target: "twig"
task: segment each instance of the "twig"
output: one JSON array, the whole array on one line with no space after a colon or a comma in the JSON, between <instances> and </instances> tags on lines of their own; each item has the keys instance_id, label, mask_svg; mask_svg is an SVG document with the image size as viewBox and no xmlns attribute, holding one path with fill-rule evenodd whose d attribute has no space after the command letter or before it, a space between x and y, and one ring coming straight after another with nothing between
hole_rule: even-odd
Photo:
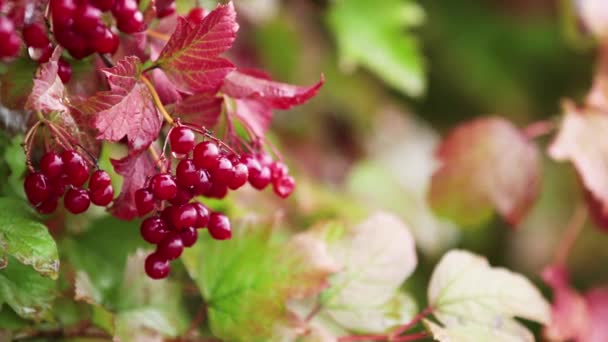
<instances>
[{"instance_id":1,"label":"twig","mask_svg":"<svg viewBox=\"0 0 608 342\"><path fill-rule=\"evenodd\" d=\"M555 122L548 120L540 120L542 121L537 121L530 124L523 129L523 133L527 138L531 140L549 134L555 130L556 126Z\"/></svg>"},{"instance_id":2,"label":"twig","mask_svg":"<svg viewBox=\"0 0 608 342\"><path fill-rule=\"evenodd\" d=\"M392 342L405 342L414 341L425 338L429 337L429 334L426 332L419 332L421 333L416 333L414 334L396 337L390 340Z\"/></svg>"},{"instance_id":3,"label":"twig","mask_svg":"<svg viewBox=\"0 0 608 342\"><path fill-rule=\"evenodd\" d=\"M588 213L585 205L581 203L577 206L566 227L556 248L554 259L554 264L561 265L565 264L576 240L583 228L588 217Z\"/></svg>"},{"instance_id":4,"label":"twig","mask_svg":"<svg viewBox=\"0 0 608 342\"><path fill-rule=\"evenodd\" d=\"M338 340L339 342L358 341L383 341L387 340L388 337L385 335L355 335L351 336L347 336L339 337Z\"/></svg>"},{"instance_id":5,"label":"twig","mask_svg":"<svg viewBox=\"0 0 608 342\"><path fill-rule=\"evenodd\" d=\"M410 322L398 328L390 334L390 337L395 337L410 329L416 325L421 320L433 312L433 308L429 306L423 310L416 315Z\"/></svg>"},{"instance_id":6,"label":"twig","mask_svg":"<svg viewBox=\"0 0 608 342\"><path fill-rule=\"evenodd\" d=\"M322 310L322 306L317 300L317 302L309 314L306 316L305 321L305 322L309 322Z\"/></svg>"}]
</instances>

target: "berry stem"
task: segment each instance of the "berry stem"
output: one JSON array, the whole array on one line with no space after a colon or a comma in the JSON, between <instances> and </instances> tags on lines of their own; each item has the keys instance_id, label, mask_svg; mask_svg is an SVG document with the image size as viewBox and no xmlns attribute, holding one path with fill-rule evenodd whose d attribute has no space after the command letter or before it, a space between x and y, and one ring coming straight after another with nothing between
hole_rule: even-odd
<instances>
[{"instance_id":1,"label":"berry stem","mask_svg":"<svg viewBox=\"0 0 608 342\"><path fill-rule=\"evenodd\" d=\"M387 336L385 335L355 335L351 336L347 336L339 337L338 340L339 342L358 341L383 341L387 340Z\"/></svg>"},{"instance_id":2,"label":"berry stem","mask_svg":"<svg viewBox=\"0 0 608 342\"><path fill-rule=\"evenodd\" d=\"M157 108L161 113L166 121L170 124L174 126L177 125L175 121L167 111L162 103L159 96L154 87L147 77L143 75L142 74L140 78L142 81L146 86L150 92L153 98L153 100Z\"/></svg>"},{"instance_id":3,"label":"berry stem","mask_svg":"<svg viewBox=\"0 0 608 342\"><path fill-rule=\"evenodd\" d=\"M418 324L418 322L433 312L433 308L429 306L423 310L416 315L410 322L398 328L389 335L391 338L396 337L406 331Z\"/></svg>"},{"instance_id":4,"label":"berry stem","mask_svg":"<svg viewBox=\"0 0 608 342\"><path fill-rule=\"evenodd\" d=\"M202 128L186 123L181 123L182 126L187 127L198 133L211 140L225 148L230 152L234 154L237 154L235 150L230 146L220 139L219 139L212 134L207 128Z\"/></svg>"},{"instance_id":5,"label":"berry stem","mask_svg":"<svg viewBox=\"0 0 608 342\"><path fill-rule=\"evenodd\" d=\"M167 172L166 167L164 163L164 158L160 157L159 155L152 145L151 144L148 148L148 151L152 157L162 173L163 173Z\"/></svg>"},{"instance_id":6,"label":"berry stem","mask_svg":"<svg viewBox=\"0 0 608 342\"><path fill-rule=\"evenodd\" d=\"M417 333L409 335L401 336L391 339L390 340L390 341L395 342L405 342L414 341L429 337L429 334L426 332L419 332L421 333Z\"/></svg>"},{"instance_id":7,"label":"berry stem","mask_svg":"<svg viewBox=\"0 0 608 342\"><path fill-rule=\"evenodd\" d=\"M581 203L575 209L563 233L555 251L554 264L561 265L565 265L566 262L576 240L583 228L588 217L588 213L585 205Z\"/></svg>"},{"instance_id":8,"label":"berry stem","mask_svg":"<svg viewBox=\"0 0 608 342\"><path fill-rule=\"evenodd\" d=\"M24 141L22 145L26 156L26 164L30 172L34 172L35 170L32 164L31 159L31 154L33 139L35 137L37 130L41 123L41 121L37 121L29 130L25 136Z\"/></svg>"},{"instance_id":9,"label":"berry stem","mask_svg":"<svg viewBox=\"0 0 608 342\"><path fill-rule=\"evenodd\" d=\"M166 34L162 33L152 30L147 30L146 33L149 36L166 42L167 41L170 39L170 36Z\"/></svg>"},{"instance_id":10,"label":"berry stem","mask_svg":"<svg viewBox=\"0 0 608 342\"><path fill-rule=\"evenodd\" d=\"M556 123L550 120L543 120L537 121L532 123L525 127L522 131L525 136L530 140L544 136L549 134L553 132L556 128Z\"/></svg>"}]
</instances>

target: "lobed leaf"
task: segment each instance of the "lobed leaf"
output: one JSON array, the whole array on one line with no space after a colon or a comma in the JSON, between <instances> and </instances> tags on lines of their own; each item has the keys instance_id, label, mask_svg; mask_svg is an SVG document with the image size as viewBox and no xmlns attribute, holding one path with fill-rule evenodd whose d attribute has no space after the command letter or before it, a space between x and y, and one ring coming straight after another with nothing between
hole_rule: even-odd
<instances>
[{"instance_id":1,"label":"lobed leaf","mask_svg":"<svg viewBox=\"0 0 608 342\"><path fill-rule=\"evenodd\" d=\"M173 114L186 122L212 129L217 123L222 110L223 99L206 93L200 93L198 94L194 94L176 103L173 109Z\"/></svg>"},{"instance_id":2,"label":"lobed leaf","mask_svg":"<svg viewBox=\"0 0 608 342\"><path fill-rule=\"evenodd\" d=\"M54 111L61 112L70 112L65 102L65 88L58 74L58 60L61 55L62 47L57 47L54 52L52 57L49 62L41 64L36 73L32 90L28 97L25 108L33 111L48 112Z\"/></svg>"},{"instance_id":3,"label":"lobed leaf","mask_svg":"<svg viewBox=\"0 0 608 342\"><path fill-rule=\"evenodd\" d=\"M122 59L114 67L103 70L111 90L97 93L82 104L82 109L87 115L94 116L93 123L98 132L97 139L101 139L116 142L127 137L130 149L135 152L145 149L157 138L162 126L162 117L156 108L151 95L146 86L139 80L141 63L138 57L130 56Z\"/></svg>"},{"instance_id":4,"label":"lobed leaf","mask_svg":"<svg viewBox=\"0 0 608 342\"><path fill-rule=\"evenodd\" d=\"M235 39L239 27L236 21L236 13L231 2L225 5L220 5L203 19L200 23L193 26L184 18L179 17L175 31L161 52L157 63L179 90L187 93L206 92L212 93L218 90L226 75L234 69L233 63L219 56L231 47Z\"/></svg>"},{"instance_id":5,"label":"lobed leaf","mask_svg":"<svg viewBox=\"0 0 608 342\"><path fill-rule=\"evenodd\" d=\"M5 257L9 255L25 265L31 265L36 272L53 279L57 279L59 268L59 258L56 244L45 225L39 222L28 204L23 201L6 197L0 197L0 256Z\"/></svg>"},{"instance_id":6,"label":"lobed leaf","mask_svg":"<svg viewBox=\"0 0 608 342\"><path fill-rule=\"evenodd\" d=\"M424 324L431 333L436 341L443 342L458 342L481 341L504 342L535 342L533 334L527 328L516 321L509 319L498 321L494 326L483 325L473 322L469 322L461 325L457 325L450 327L443 327L434 323L429 320L423 320Z\"/></svg>"},{"instance_id":7,"label":"lobed leaf","mask_svg":"<svg viewBox=\"0 0 608 342\"><path fill-rule=\"evenodd\" d=\"M510 224L517 225L532 207L540 189L540 163L537 149L517 128L502 118L491 117L476 120L455 128L442 142L438 148L437 155L443 165L433 174L429 194L429 199L433 208L437 213L463 225L477 225L491 218L494 209Z\"/></svg>"}]
</instances>

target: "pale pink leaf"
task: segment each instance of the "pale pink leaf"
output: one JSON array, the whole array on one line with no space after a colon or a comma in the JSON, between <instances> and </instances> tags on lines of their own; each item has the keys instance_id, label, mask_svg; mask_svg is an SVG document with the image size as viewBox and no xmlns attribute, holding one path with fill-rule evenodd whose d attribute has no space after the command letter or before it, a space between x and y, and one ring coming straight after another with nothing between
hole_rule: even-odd
<instances>
[{"instance_id":1,"label":"pale pink leaf","mask_svg":"<svg viewBox=\"0 0 608 342\"><path fill-rule=\"evenodd\" d=\"M490 117L475 120L457 127L444 139L438 148L437 156L442 165L432 176L429 198L435 212L462 225L477 225L492 217L493 212L497 211L506 221L513 225L517 225L530 209L538 195L540 184L540 164L537 148L514 126L509 122L499 117Z\"/></svg>"},{"instance_id":2,"label":"pale pink leaf","mask_svg":"<svg viewBox=\"0 0 608 342\"><path fill-rule=\"evenodd\" d=\"M52 58L46 63L41 64L36 73L32 90L26 102L25 108L33 111L48 112L54 111L59 112L67 112L69 111L65 102L65 89L63 83L57 74L58 68L58 60L61 54L62 48L57 47L54 52Z\"/></svg>"}]
</instances>

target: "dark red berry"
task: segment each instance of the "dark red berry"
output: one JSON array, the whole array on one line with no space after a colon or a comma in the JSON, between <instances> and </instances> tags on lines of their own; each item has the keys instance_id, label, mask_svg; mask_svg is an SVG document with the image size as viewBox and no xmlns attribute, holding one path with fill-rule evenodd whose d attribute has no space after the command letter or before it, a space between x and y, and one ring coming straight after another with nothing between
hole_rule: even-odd
<instances>
[{"instance_id":1,"label":"dark red berry","mask_svg":"<svg viewBox=\"0 0 608 342\"><path fill-rule=\"evenodd\" d=\"M177 192L177 187L176 183L174 179L170 174L166 173L161 173L153 176L150 181L150 189L156 198L160 200L167 200L171 199L176 196Z\"/></svg>"},{"instance_id":2,"label":"dark red berry","mask_svg":"<svg viewBox=\"0 0 608 342\"><path fill-rule=\"evenodd\" d=\"M191 192L193 191L188 188L183 188L179 187L178 190L177 195L169 201L170 203L174 205L178 205L178 206L189 202L194 196L195 195Z\"/></svg>"},{"instance_id":3,"label":"dark red berry","mask_svg":"<svg viewBox=\"0 0 608 342\"><path fill-rule=\"evenodd\" d=\"M274 161L270 155L264 152L263 152L256 154L256 157L258 160L261 166L266 166L270 167L271 165Z\"/></svg>"},{"instance_id":4,"label":"dark red berry","mask_svg":"<svg viewBox=\"0 0 608 342\"><path fill-rule=\"evenodd\" d=\"M168 206L161 212L160 216L161 218L169 228L171 230L175 229L174 222L177 215L177 211L178 207L176 206Z\"/></svg>"},{"instance_id":5,"label":"dark red berry","mask_svg":"<svg viewBox=\"0 0 608 342\"><path fill-rule=\"evenodd\" d=\"M137 190L134 195L135 199L136 208L139 216L143 216L152 211L155 205L155 201L153 193L147 189L143 188Z\"/></svg>"},{"instance_id":6,"label":"dark red berry","mask_svg":"<svg viewBox=\"0 0 608 342\"><path fill-rule=\"evenodd\" d=\"M104 12L107 11L111 10L114 5L114 0L90 0L90 2L91 4L99 9Z\"/></svg>"},{"instance_id":7,"label":"dark red berry","mask_svg":"<svg viewBox=\"0 0 608 342\"><path fill-rule=\"evenodd\" d=\"M286 198L294 191L296 183L293 177L287 175L278 179L273 182L273 190L278 196L282 198Z\"/></svg>"},{"instance_id":8,"label":"dark red berry","mask_svg":"<svg viewBox=\"0 0 608 342\"><path fill-rule=\"evenodd\" d=\"M63 174L63 166L64 164L61 156L54 152L50 151L50 152L45 153L41 159L40 164L40 168L42 173L46 176L51 179L55 179Z\"/></svg>"},{"instance_id":9,"label":"dark red berry","mask_svg":"<svg viewBox=\"0 0 608 342\"><path fill-rule=\"evenodd\" d=\"M48 43L46 47L40 48L34 48L32 47L28 48L28 53L31 59L39 63L40 64L48 62L53 52L53 45L52 43Z\"/></svg>"},{"instance_id":10,"label":"dark red berry","mask_svg":"<svg viewBox=\"0 0 608 342\"><path fill-rule=\"evenodd\" d=\"M197 224L198 218L198 213L196 209L193 205L185 204L178 207L173 216L173 225L177 230L181 230L188 227L193 227Z\"/></svg>"},{"instance_id":11,"label":"dark red berry","mask_svg":"<svg viewBox=\"0 0 608 342\"><path fill-rule=\"evenodd\" d=\"M68 178L70 182L73 186L79 187L86 183L88 179L89 175L89 169L84 159L80 154L72 150L68 150L63 152L61 156L64 164L64 171Z\"/></svg>"},{"instance_id":12,"label":"dark red berry","mask_svg":"<svg viewBox=\"0 0 608 342\"><path fill-rule=\"evenodd\" d=\"M114 195L114 191L111 184L103 188L97 188L94 190L90 189L90 197L92 203L98 206L107 206L113 199Z\"/></svg>"},{"instance_id":13,"label":"dark red berry","mask_svg":"<svg viewBox=\"0 0 608 342\"><path fill-rule=\"evenodd\" d=\"M207 197L211 198L222 199L226 197L228 193L228 186L224 183L217 182L213 182L213 184L211 188L208 192L204 194Z\"/></svg>"},{"instance_id":14,"label":"dark red berry","mask_svg":"<svg viewBox=\"0 0 608 342\"><path fill-rule=\"evenodd\" d=\"M31 24L27 25L23 28L23 39L25 43L28 47L43 48L47 46L50 42L47 36L46 31L42 24L36 23Z\"/></svg>"},{"instance_id":15,"label":"dark red berry","mask_svg":"<svg viewBox=\"0 0 608 342\"><path fill-rule=\"evenodd\" d=\"M197 180L193 186L195 194L199 195L203 195L207 193L212 188L213 184L209 175L207 171L205 170L198 170L197 175Z\"/></svg>"},{"instance_id":16,"label":"dark red berry","mask_svg":"<svg viewBox=\"0 0 608 342\"><path fill-rule=\"evenodd\" d=\"M122 16L117 18L117 28L121 31L125 33L130 34L143 31L146 28L143 15L139 10L129 15Z\"/></svg>"},{"instance_id":17,"label":"dark red berry","mask_svg":"<svg viewBox=\"0 0 608 342\"><path fill-rule=\"evenodd\" d=\"M193 131L186 127L176 127L171 130L169 137L172 151L178 154L185 154L189 153L193 150L195 142L196 137Z\"/></svg>"},{"instance_id":18,"label":"dark red berry","mask_svg":"<svg viewBox=\"0 0 608 342\"><path fill-rule=\"evenodd\" d=\"M214 183L218 183L227 184L232 178L234 174L234 168L232 163L228 157L221 156L218 160L216 167L211 170L212 180Z\"/></svg>"},{"instance_id":19,"label":"dark red berry","mask_svg":"<svg viewBox=\"0 0 608 342\"><path fill-rule=\"evenodd\" d=\"M149 255L148 256L145 261L145 271L148 276L153 279L162 279L167 277L170 271L170 264L168 260L160 255L156 252Z\"/></svg>"},{"instance_id":20,"label":"dark red berry","mask_svg":"<svg viewBox=\"0 0 608 342\"><path fill-rule=\"evenodd\" d=\"M270 184L272 179L271 176L271 171L269 167L267 166L262 166L261 170L260 171L257 175L249 177L249 181L251 185L255 188L259 190L262 190Z\"/></svg>"},{"instance_id":21,"label":"dark red berry","mask_svg":"<svg viewBox=\"0 0 608 342\"><path fill-rule=\"evenodd\" d=\"M195 202L191 205L195 208L197 212L197 221L195 225L195 228L205 228L207 225L209 221L210 212L209 211L202 203L198 202Z\"/></svg>"},{"instance_id":22,"label":"dark red berry","mask_svg":"<svg viewBox=\"0 0 608 342\"><path fill-rule=\"evenodd\" d=\"M156 252L162 257L171 260L178 258L182 254L183 250L183 243L180 236L177 232L169 232L165 238L158 244Z\"/></svg>"},{"instance_id":23,"label":"dark red berry","mask_svg":"<svg viewBox=\"0 0 608 342\"><path fill-rule=\"evenodd\" d=\"M270 165L272 181L277 180L287 175L288 175L288 167L283 163L279 161L275 161Z\"/></svg>"},{"instance_id":24,"label":"dark red berry","mask_svg":"<svg viewBox=\"0 0 608 342\"><path fill-rule=\"evenodd\" d=\"M66 192L64 199L64 205L67 210L74 214L78 214L86 211L89 207L91 202L90 199L89 194L86 190L82 189L75 188L71 188Z\"/></svg>"},{"instance_id":25,"label":"dark red berry","mask_svg":"<svg viewBox=\"0 0 608 342\"><path fill-rule=\"evenodd\" d=\"M235 190L243 186L247 182L249 174L248 167L244 164L239 162L234 166L234 170L232 178L228 181L228 187L233 190Z\"/></svg>"},{"instance_id":26,"label":"dark red berry","mask_svg":"<svg viewBox=\"0 0 608 342\"><path fill-rule=\"evenodd\" d=\"M188 227L181 231L180 234L181 239L184 246L185 247L189 247L193 246L196 242L198 238L198 231L193 227Z\"/></svg>"},{"instance_id":27,"label":"dark red berry","mask_svg":"<svg viewBox=\"0 0 608 342\"><path fill-rule=\"evenodd\" d=\"M21 47L21 39L15 34L9 34L6 38L0 37L0 40L5 40L0 46L0 57L14 57L18 55Z\"/></svg>"},{"instance_id":28,"label":"dark red berry","mask_svg":"<svg viewBox=\"0 0 608 342\"><path fill-rule=\"evenodd\" d=\"M75 0L51 0L50 5L51 10L54 24L56 23L66 23L72 19L77 8Z\"/></svg>"},{"instance_id":29,"label":"dark red berry","mask_svg":"<svg viewBox=\"0 0 608 342\"><path fill-rule=\"evenodd\" d=\"M262 166L261 165L257 158L251 155L247 154L248 155L243 155L241 158L241 162L245 164L247 166L248 170L248 179L250 180L260 174Z\"/></svg>"},{"instance_id":30,"label":"dark red berry","mask_svg":"<svg viewBox=\"0 0 608 342\"><path fill-rule=\"evenodd\" d=\"M207 14L207 12L204 8L200 7L196 7L192 9L191 9L187 16L187 20L191 23L195 25L199 24L204 18Z\"/></svg>"},{"instance_id":31,"label":"dark red berry","mask_svg":"<svg viewBox=\"0 0 608 342\"><path fill-rule=\"evenodd\" d=\"M74 27L76 31L80 32L85 35L89 32L95 31L96 27L104 25L101 18L102 12L96 7L89 4L85 2L77 7L74 17Z\"/></svg>"},{"instance_id":32,"label":"dark red berry","mask_svg":"<svg viewBox=\"0 0 608 342\"><path fill-rule=\"evenodd\" d=\"M55 211L58 205L58 197L53 195L51 195L48 199L39 204L36 208L37 211L42 214L50 214Z\"/></svg>"},{"instance_id":33,"label":"dark red berry","mask_svg":"<svg viewBox=\"0 0 608 342\"><path fill-rule=\"evenodd\" d=\"M179 185L183 187L190 187L195 185L199 181L200 176L196 167L192 159L182 159L178 164L176 168L176 180Z\"/></svg>"},{"instance_id":34,"label":"dark red berry","mask_svg":"<svg viewBox=\"0 0 608 342\"><path fill-rule=\"evenodd\" d=\"M113 14L117 19L121 17L126 17L133 14L134 12L138 11L138 4L136 0L115 0L112 9L111 9Z\"/></svg>"},{"instance_id":35,"label":"dark red berry","mask_svg":"<svg viewBox=\"0 0 608 342\"><path fill-rule=\"evenodd\" d=\"M51 185L48 178L40 172L34 172L27 176L24 182L24 188L26 195L28 199L31 204L36 205L48 199L51 194Z\"/></svg>"},{"instance_id":36,"label":"dark red berry","mask_svg":"<svg viewBox=\"0 0 608 342\"><path fill-rule=\"evenodd\" d=\"M209 232L212 237L217 240L225 240L231 238L231 226L230 221L228 217L222 214L218 213L212 213L209 220L208 227Z\"/></svg>"},{"instance_id":37,"label":"dark red berry","mask_svg":"<svg viewBox=\"0 0 608 342\"><path fill-rule=\"evenodd\" d=\"M96 170L91 176L89 182L89 189L92 190L96 190L104 188L110 185L111 185L111 179L110 174L103 170Z\"/></svg>"},{"instance_id":38,"label":"dark red berry","mask_svg":"<svg viewBox=\"0 0 608 342\"><path fill-rule=\"evenodd\" d=\"M58 75L64 84L69 82L71 80L72 74L72 70L71 65L67 61L62 58L60 58L58 62Z\"/></svg>"},{"instance_id":39,"label":"dark red berry","mask_svg":"<svg viewBox=\"0 0 608 342\"><path fill-rule=\"evenodd\" d=\"M140 228L140 233L143 239L148 242L152 244L157 244L165 238L169 234L169 230L165 222L161 218L157 216L153 216L146 219L142 221Z\"/></svg>"},{"instance_id":40,"label":"dark red berry","mask_svg":"<svg viewBox=\"0 0 608 342\"><path fill-rule=\"evenodd\" d=\"M175 13L176 11L176 6L175 1L172 1L165 6L157 9L157 18L163 18L171 15Z\"/></svg>"},{"instance_id":41,"label":"dark red berry","mask_svg":"<svg viewBox=\"0 0 608 342\"><path fill-rule=\"evenodd\" d=\"M105 53L114 54L117 50L119 46L120 41L118 36L110 29L104 26L98 26L92 36L91 46L96 52L104 54Z\"/></svg>"},{"instance_id":42,"label":"dark red berry","mask_svg":"<svg viewBox=\"0 0 608 342\"><path fill-rule=\"evenodd\" d=\"M193 159L195 164L197 168L203 168L209 170L213 169L217 166L220 155L220 150L218 146L214 143L209 141L205 141L198 144L196 146L193 153Z\"/></svg>"}]
</instances>

